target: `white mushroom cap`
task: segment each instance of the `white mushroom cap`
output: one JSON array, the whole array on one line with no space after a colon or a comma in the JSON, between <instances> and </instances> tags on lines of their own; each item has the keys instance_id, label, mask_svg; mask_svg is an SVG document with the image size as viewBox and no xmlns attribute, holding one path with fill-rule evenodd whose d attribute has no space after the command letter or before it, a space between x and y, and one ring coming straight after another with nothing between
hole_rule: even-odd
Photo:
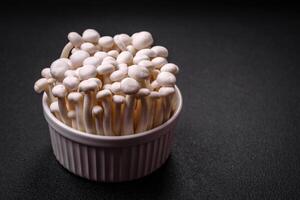
<instances>
[{"instance_id":1,"label":"white mushroom cap","mask_svg":"<svg viewBox=\"0 0 300 200\"><path fill-rule=\"evenodd\" d=\"M102 61L101 60L100 58L93 56L87 58L83 61L83 65L91 65L96 66L100 65Z\"/></svg>"},{"instance_id":2,"label":"white mushroom cap","mask_svg":"<svg viewBox=\"0 0 300 200\"><path fill-rule=\"evenodd\" d=\"M110 90L106 89L99 91L96 96L97 99L102 99L106 97L112 96L112 94Z\"/></svg>"},{"instance_id":3,"label":"white mushroom cap","mask_svg":"<svg viewBox=\"0 0 300 200\"><path fill-rule=\"evenodd\" d=\"M65 71L64 75L65 77L69 76L73 76L77 77L77 75L76 70L68 70L66 71Z\"/></svg>"},{"instance_id":4,"label":"white mushroom cap","mask_svg":"<svg viewBox=\"0 0 300 200\"><path fill-rule=\"evenodd\" d=\"M162 87L159 89L159 93L163 96L167 96L171 94L175 93L175 89L172 87Z\"/></svg>"},{"instance_id":5,"label":"white mushroom cap","mask_svg":"<svg viewBox=\"0 0 300 200\"><path fill-rule=\"evenodd\" d=\"M69 65L67 63L60 59L59 59L55 61L51 64L50 69L51 74L53 78L58 79L56 80L61 81L63 80L65 71L67 71L69 67Z\"/></svg>"},{"instance_id":6,"label":"white mushroom cap","mask_svg":"<svg viewBox=\"0 0 300 200\"><path fill-rule=\"evenodd\" d=\"M77 68L81 66L82 66L84 60L90 56L88 52L81 50L79 50L77 51L70 56L71 64L72 62L72 67Z\"/></svg>"},{"instance_id":7,"label":"white mushroom cap","mask_svg":"<svg viewBox=\"0 0 300 200\"><path fill-rule=\"evenodd\" d=\"M139 81L141 80L145 80L145 79L149 78L150 74L147 68L141 66L133 65L128 68L128 76L135 79Z\"/></svg>"},{"instance_id":8,"label":"white mushroom cap","mask_svg":"<svg viewBox=\"0 0 300 200\"><path fill-rule=\"evenodd\" d=\"M94 58L95 57L99 58L101 63L102 63L103 60L106 56L107 58L107 53L102 51L98 51L94 54Z\"/></svg>"},{"instance_id":9,"label":"white mushroom cap","mask_svg":"<svg viewBox=\"0 0 300 200\"><path fill-rule=\"evenodd\" d=\"M103 108L101 106L97 105L92 108L92 113L94 117L99 116L103 113Z\"/></svg>"},{"instance_id":10,"label":"white mushroom cap","mask_svg":"<svg viewBox=\"0 0 300 200\"><path fill-rule=\"evenodd\" d=\"M79 68L78 73L80 79L82 80L86 80L90 78L96 77L97 73L96 67L92 65L84 65L83 67Z\"/></svg>"},{"instance_id":11,"label":"white mushroom cap","mask_svg":"<svg viewBox=\"0 0 300 200\"><path fill-rule=\"evenodd\" d=\"M119 81L126 77L127 74L123 71L121 70L117 70L113 72L112 72L110 76L110 80L113 81Z\"/></svg>"},{"instance_id":12,"label":"white mushroom cap","mask_svg":"<svg viewBox=\"0 0 300 200\"><path fill-rule=\"evenodd\" d=\"M102 47L106 48L110 48L114 45L114 41L112 37L110 36L103 36L98 40L98 44Z\"/></svg>"},{"instance_id":13,"label":"white mushroom cap","mask_svg":"<svg viewBox=\"0 0 300 200\"><path fill-rule=\"evenodd\" d=\"M73 54L77 51L80 50L80 49L76 47L71 50L71 54ZM79 47L80 47L80 46L79 45Z\"/></svg>"},{"instance_id":14,"label":"white mushroom cap","mask_svg":"<svg viewBox=\"0 0 300 200\"><path fill-rule=\"evenodd\" d=\"M129 95L137 93L140 88L140 85L135 79L131 78L126 78L121 81L121 89L125 94L129 94Z\"/></svg>"},{"instance_id":15,"label":"white mushroom cap","mask_svg":"<svg viewBox=\"0 0 300 200\"><path fill-rule=\"evenodd\" d=\"M50 106L50 111L53 112L59 112L59 110L58 101L55 101L51 103Z\"/></svg>"},{"instance_id":16,"label":"white mushroom cap","mask_svg":"<svg viewBox=\"0 0 300 200\"><path fill-rule=\"evenodd\" d=\"M133 47L137 49L138 50L150 47L153 43L153 38L151 34L151 33L144 31L137 33L132 35L132 43Z\"/></svg>"},{"instance_id":17,"label":"white mushroom cap","mask_svg":"<svg viewBox=\"0 0 300 200\"><path fill-rule=\"evenodd\" d=\"M117 62L120 64L123 63L128 64L132 63L133 59L133 54L132 56L131 52L127 51L124 51L120 53L117 58Z\"/></svg>"},{"instance_id":18,"label":"white mushroom cap","mask_svg":"<svg viewBox=\"0 0 300 200\"><path fill-rule=\"evenodd\" d=\"M138 65L139 66L147 68L149 70L153 70L155 67L153 63L151 61L147 60L143 60L139 62Z\"/></svg>"},{"instance_id":19,"label":"white mushroom cap","mask_svg":"<svg viewBox=\"0 0 300 200\"><path fill-rule=\"evenodd\" d=\"M67 90L65 86L61 84L57 84L59 85L55 85L52 90L53 97L54 96L60 98L62 98L66 96L67 94Z\"/></svg>"},{"instance_id":20,"label":"white mushroom cap","mask_svg":"<svg viewBox=\"0 0 300 200\"><path fill-rule=\"evenodd\" d=\"M126 51L126 47L131 44L132 40L130 36L126 34L117 34L119 35L115 35L113 39L114 39L115 44L123 51Z\"/></svg>"},{"instance_id":21,"label":"white mushroom cap","mask_svg":"<svg viewBox=\"0 0 300 200\"><path fill-rule=\"evenodd\" d=\"M41 72L41 76L45 78L51 78L52 76L50 70L50 68L44 68Z\"/></svg>"},{"instance_id":22,"label":"white mushroom cap","mask_svg":"<svg viewBox=\"0 0 300 200\"><path fill-rule=\"evenodd\" d=\"M100 79L96 78L90 78L87 80L92 80L96 82L99 88L100 90L102 86L102 81Z\"/></svg>"},{"instance_id":23,"label":"white mushroom cap","mask_svg":"<svg viewBox=\"0 0 300 200\"><path fill-rule=\"evenodd\" d=\"M114 57L108 56L104 58L102 62L102 64L107 64L107 63L111 64L115 66L119 65L118 64Z\"/></svg>"},{"instance_id":24,"label":"white mushroom cap","mask_svg":"<svg viewBox=\"0 0 300 200\"><path fill-rule=\"evenodd\" d=\"M103 89L111 90L111 88L112 84L108 83L106 83L105 85L104 83Z\"/></svg>"},{"instance_id":25,"label":"white mushroom cap","mask_svg":"<svg viewBox=\"0 0 300 200\"><path fill-rule=\"evenodd\" d=\"M166 63L168 64L163 65L160 70L162 72L169 72L173 74L177 74L179 71L179 70L178 66L172 63Z\"/></svg>"},{"instance_id":26,"label":"white mushroom cap","mask_svg":"<svg viewBox=\"0 0 300 200\"><path fill-rule=\"evenodd\" d=\"M76 90L78 87L80 81L79 80L79 79L73 76L67 76L63 81L64 86L69 90Z\"/></svg>"},{"instance_id":27,"label":"white mushroom cap","mask_svg":"<svg viewBox=\"0 0 300 200\"><path fill-rule=\"evenodd\" d=\"M111 50L107 52L107 55L112 57L116 59L118 57L119 53L117 50Z\"/></svg>"},{"instance_id":28,"label":"white mushroom cap","mask_svg":"<svg viewBox=\"0 0 300 200\"><path fill-rule=\"evenodd\" d=\"M121 104L125 102L125 97L121 95L113 95L113 102L117 104Z\"/></svg>"},{"instance_id":29,"label":"white mushroom cap","mask_svg":"<svg viewBox=\"0 0 300 200\"><path fill-rule=\"evenodd\" d=\"M156 56L161 57L168 57L168 51L165 47L161 46L155 46L151 48L156 54Z\"/></svg>"},{"instance_id":30,"label":"white mushroom cap","mask_svg":"<svg viewBox=\"0 0 300 200\"><path fill-rule=\"evenodd\" d=\"M147 88L143 88L139 89L139 90L136 95L138 97L144 97L149 95L150 94L150 90Z\"/></svg>"},{"instance_id":31,"label":"white mushroom cap","mask_svg":"<svg viewBox=\"0 0 300 200\"><path fill-rule=\"evenodd\" d=\"M107 74L111 73L115 70L115 66L109 63L104 63L97 67L97 71L99 75Z\"/></svg>"},{"instance_id":32,"label":"white mushroom cap","mask_svg":"<svg viewBox=\"0 0 300 200\"><path fill-rule=\"evenodd\" d=\"M96 30L92 29L88 29L84 31L82 35L82 39L87 42L96 43L97 43L100 37L100 35Z\"/></svg>"},{"instance_id":33,"label":"white mushroom cap","mask_svg":"<svg viewBox=\"0 0 300 200\"><path fill-rule=\"evenodd\" d=\"M115 82L112 84L111 85L110 89L114 94L118 94L122 93L121 86L120 82Z\"/></svg>"},{"instance_id":34,"label":"white mushroom cap","mask_svg":"<svg viewBox=\"0 0 300 200\"><path fill-rule=\"evenodd\" d=\"M132 55L136 55L134 54L138 51L131 45L128 45L126 48L127 51L131 52Z\"/></svg>"},{"instance_id":35,"label":"white mushroom cap","mask_svg":"<svg viewBox=\"0 0 300 200\"><path fill-rule=\"evenodd\" d=\"M155 91L151 91L149 95L149 97L153 99L157 99L161 97L161 94L159 92Z\"/></svg>"},{"instance_id":36,"label":"white mushroom cap","mask_svg":"<svg viewBox=\"0 0 300 200\"><path fill-rule=\"evenodd\" d=\"M47 78L48 84L52 84L56 82L56 79L52 78L48 78L48 80Z\"/></svg>"},{"instance_id":37,"label":"white mushroom cap","mask_svg":"<svg viewBox=\"0 0 300 200\"><path fill-rule=\"evenodd\" d=\"M161 86L174 86L176 82L176 78L172 73L168 72L163 72L159 73L156 79L157 83Z\"/></svg>"},{"instance_id":38,"label":"white mushroom cap","mask_svg":"<svg viewBox=\"0 0 300 200\"><path fill-rule=\"evenodd\" d=\"M140 61L145 60L149 60L151 59L147 56L142 54L143 55L137 55L133 58L133 62L134 64L138 64Z\"/></svg>"},{"instance_id":39,"label":"white mushroom cap","mask_svg":"<svg viewBox=\"0 0 300 200\"><path fill-rule=\"evenodd\" d=\"M68 35L68 39L73 46L75 47L79 47L83 42L82 38L78 33L74 32L70 32Z\"/></svg>"},{"instance_id":40,"label":"white mushroom cap","mask_svg":"<svg viewBox=\"0 0 300 200\"><path fill-rule=\"evenodd\" d=\"M34 86L34 90L38 93L40 93L44 91L48 85L48 80L45 78L41 78L35 82Z\"/></svg>"},{"instance_id":41,"label":"white mushroom cap","mask_svg":"<svg viewBox=\"0 0 300 200\"><path fill-rule=\"evenodd\" d=\"M83 95L79 92L71 92L70 94L69 92L68 99L69 101L75 103L81 101L83 99Z\"/></svg>"},{"instance_id":42,"label":"white mushroom cap","mask_svg":"<svg viewBox=\"0 0 300 200\"><path fill-rule=\"evenodd\" d=\"M124 63L120 63L122 64L118 64L118 69L122 71L126 74L127 74L128 70L128 65Z\"/></svg>"},{"instance_id":43,"label":"white mushroom cap","mask_svg":"<svg viewBox=\"0 0 300 200\"><path fill-rule=\"evenodd\" d=\"M98 87L98 83L97 85L96 81L88 79L89 80L82 80L84 81L80 82L79 87L79 91L82 92L86 92L84 93L91 91L95 91Z\"/></svg>"},{"instance_id":44,"label":"white mushroom cap","mask_svg":"<svg viewBox=\"0 0 300 200\"><path fill-rule=\"evenodd\" d=\"M156 68L160 69L162 66L168 63L166 59L167 58L161 57L157 57L151 60L155 67Z\"/></svg>"},{"instance_id":45,"label":"white mushroom cap","mask_svg":"<svg viewBox=\"0 0 300 200\"><path fill-rule=\"evenodd\" d=\"M92 43L88 42L83 42L85 43L82 43L80 47L81 49L82 50L88 52L89 54L93 54L97 51L97 47Z\"/></svg>"},{"instance_id":46,"label":"white mushroom cap","mask_svg":"<svg viewBox=\"0 0 300 200\"><path fill-rule=\"evenodd\" d=\"M152 83L151 81L151 88L154 89L161 87L160 86L156 80L155 79Z\"/></svg>"},{"instance_id":47,"label":"white mushroom cap","mask_svg":"<svg viewBox=\"0 0 300 200\"><path fill-rule=\"evenodd\" d=\"M137 52L135 56L144 55L145 55L151 58L154 57L156 57L156 55L155 51L151 50L153 49L146 48L148 49L142 49Z\"/></svg>"}]
</instances>

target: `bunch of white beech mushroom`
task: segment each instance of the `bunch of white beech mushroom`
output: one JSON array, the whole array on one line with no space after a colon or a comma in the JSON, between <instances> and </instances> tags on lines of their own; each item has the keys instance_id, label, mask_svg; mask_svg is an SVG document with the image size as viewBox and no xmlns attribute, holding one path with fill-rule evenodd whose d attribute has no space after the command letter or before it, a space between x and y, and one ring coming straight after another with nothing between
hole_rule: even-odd
<instances>
[{"instance_id":1,"label":"bunch of white beech mushroom","mask_svg":"<svg viewBox=\"0 0 300 200\"><path fill-rule=\"evenodd\" d=\"M179 71L178 66L167 61L168 51L164 46L155 46L151 47L153 43L152 35L148 32L144 31L135 33L131 36L124 34L118 34L113 37L107 36L101 36L96 30L88 29L83 32L82 36L74 31L68 34L69 43L64 48L59 59L55 60L49 68L44 68L41 73L42 78L35 82L34 88L37 93L45 92L46 93L51 112L62 122L71 127L87 133L100 135L111 136L128 135L148 130L158 126L168 120L172 115L174 111L174 99L176 78L175 75Z\"/></svg>"}]
</instances>

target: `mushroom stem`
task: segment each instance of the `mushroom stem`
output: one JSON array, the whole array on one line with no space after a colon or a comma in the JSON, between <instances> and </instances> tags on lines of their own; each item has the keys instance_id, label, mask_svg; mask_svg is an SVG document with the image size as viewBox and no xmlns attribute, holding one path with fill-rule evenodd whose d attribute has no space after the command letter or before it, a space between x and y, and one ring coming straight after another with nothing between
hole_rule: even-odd
<instances>
[{"instance_id":1,"label":"mushroom stem","mask_svg":"<svg viewBox=\"0 0 300 200\"><path fill-rule=\"evenodd\" d=\"M61 116L58 105L58 103L59 102L55 101L53 102L52 102L50 106L50 110L55 116L58 120L62 121Z\"/></svg>"},{"instance_id":2,"label":"mushroom stem","mask_svg":"<svg viewBox=\"0 0 300 200\"><path fill-rule=\"evenodd\" d=\"M147 99L147 97L141 97L140 100L141 104L139 112L140 112L140 116L138 120L137 127L135 133L138 133L146 130L147 128L147 123L149 119L149 105Z\"/></svg>"},{"instance_id":3,"label":"mushroom stem","mask_svg":"<svg viewBox=\"0 0 300 200\"><path fill-rule=\"evenodd\" d=\"M83 106L83 120L86 132L89 133L94 133L95 131L95 130L92 118L92 106L93 100L92 91L88 91L90 92L85 93L84 97Z\"/></svg>"},{"instance_id":4,"label":"mushroom stem","mask_svg":"<svg viewBox=\"0 0 300 200\"><path fill-rule=\"evenodd\" d=\"M125 135L129 135L134 133L134 129L133 116L136 99L135 101L135 95L126 95L125 104L124 116L123 125L122 134Z\"/></svg>"},{"instance_id":5,"label":"mushroom stem","mask_svg":"<svg viewBox=\"0 0 300 200\"><path fill-rule=\"evenodd\" d=\"M97 105L98 106L94 106L92 111L94 118L95 122L95 126L97 135L104 135L103 124L103 111L102 107Z\"/></svg>"},{"instance_id":6,"label":"mushroom stem","mask_svg":"<svg viewBox=\"0 0 300 200\"><path fill-rule=\"evenodd\" d=\"M153 128L161 124L162 124L163 120L164 113L163 112L162 102L162 98L158 99L156 101L155 111L153 124Z\"/></svg>"},{"instance_id":7,"label":"mushroom stem","mask_svg":"<svg viewBox=\"0 0 300 200\"><path fill-rule=\"evenodd\" d=\"M71 126L71 121L68 117L68 110L67 110L65 97L62 98L58 97L58 106L61 113L63 122L67 124L69 126Z\"/></svg>"},{"instance_id":8,"label":"mushroom stem","mask_svg":"<svg viewBox=\"0 0 300 200\"><path fill-rule=\"evenodd\" d=\"M112 113L111 108L111 99L110 99L112 94L111 94L110 90L105 89L98 92L96 98L101 101L104 111L103 123L104 135L109 136L113 136L112 124L111 113Z\"/></svg>"},{"instance_id":9,"label":"mushroom stem","mask_svg":"<svg viewBox=\"0 0 300 200\"><path fill-rule=\"evenodd\" d=\"M113 98L113 103L114 101L113 108L113 126L114 132L116 136L119 136L121 132L121 128L122 114L122 105L125 101L125 98L123 96L119 95L114 95Z\"/></svg>"},{"instance_id":10,"label":"mushroom stem","mask_svg":"<svg viewBox=\"0 0 300 200\"><path fill-rule=\"evenodd\" d=\"M74 45L70 42L66 44L61 53L60 58L68 58L69 55L74 46L72 46Z\"/></svg>"}]
</instances>

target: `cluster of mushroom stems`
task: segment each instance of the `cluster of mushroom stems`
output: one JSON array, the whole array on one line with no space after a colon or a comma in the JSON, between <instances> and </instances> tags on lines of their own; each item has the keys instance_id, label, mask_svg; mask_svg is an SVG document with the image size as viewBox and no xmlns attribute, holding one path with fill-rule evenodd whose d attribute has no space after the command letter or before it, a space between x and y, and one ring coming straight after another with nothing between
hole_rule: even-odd
<instances>
[{"instance_id":1,"label":"cluster of mushroom stems","mask_svg":"<svg viewBox=\"0 0 300 200\"><path fill-rule=\"evenodd\" d=\"M179 70L178 65L167 62L168 50L162 46L152 46L154 41L152 35L148 32L144 31L135 33L131 36L124 34L118 34L113 37L107 36L101 36L95 29L87 29L81 35L75 32L68 33L68 42L62 51L60 58L54 61L49 68L44 68L41 72L41 78L35 82L34 88L37 93L45 92L50 109L57 119L69 126L82 132L99 135L112 136L128 135L138 133L155 128L168 120L174 112L175 102L174 98L175 92L176 75Z\"/></svg>"}]
</instances>

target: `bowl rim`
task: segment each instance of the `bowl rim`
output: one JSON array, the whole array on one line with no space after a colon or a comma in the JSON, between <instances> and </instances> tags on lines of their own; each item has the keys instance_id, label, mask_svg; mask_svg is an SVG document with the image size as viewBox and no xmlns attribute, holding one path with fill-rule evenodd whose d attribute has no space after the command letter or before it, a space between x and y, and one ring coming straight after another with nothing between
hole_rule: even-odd
<instances>
[{"instance_id":1,"label":"bowl rim","mask_svg":"<svg viewBox=\"0 0 300 200\"><path fill-rule=\"evenodd\" d=\"M106 141L112 141L110 142L117 141L128 140L140 138L144 136L146 136L159 131L167 127L175 121L181 112L183 101L181 93L178 87L176 86L175 85L175 90L178 97L178 100L177 107L174 113L170 119L161 125L149 130L135 134L130 135L114 136L109 136L95 135L80 131L66 125L62 122L57 119L51 112L46 100L46 94L43 95L42 103L44 114L45 117L49 124L50 124L55 127L55 129L61 130L61 132L65 134L62 135L73 137L79 137L83 139L91 140ZM75 135L70 135L73 134Z\"/></svg>"}]
</instances>

